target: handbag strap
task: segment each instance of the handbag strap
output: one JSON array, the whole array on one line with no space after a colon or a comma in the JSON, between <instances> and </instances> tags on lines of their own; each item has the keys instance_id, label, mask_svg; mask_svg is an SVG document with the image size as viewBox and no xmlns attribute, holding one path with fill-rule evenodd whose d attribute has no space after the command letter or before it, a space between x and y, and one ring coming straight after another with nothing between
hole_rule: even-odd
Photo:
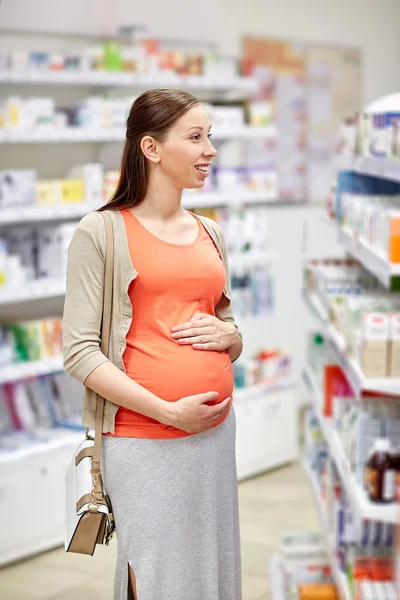
<instances>
[{"instance_id":1,"label":"handbag strap","mask_svg":"<svg viewBox=\"0 0 400 600\"><path fill-rule=\"evenodd\" d=\"M111 326L112 300L113 294L113 279L114 257L114 239L111 218L107 211L102 213L105 223L106 246L105 263L104 290L103 295L103 309L101 333L101 349L103 354L108 358ZM100 462L103 426L104 407L105 399L98 394L97 398L94 445L92 463L91 473L94 478L94 487L96 492L100 491L101 486L97 486L96 476L100 476Z\"/></svg>"}]
</instances>

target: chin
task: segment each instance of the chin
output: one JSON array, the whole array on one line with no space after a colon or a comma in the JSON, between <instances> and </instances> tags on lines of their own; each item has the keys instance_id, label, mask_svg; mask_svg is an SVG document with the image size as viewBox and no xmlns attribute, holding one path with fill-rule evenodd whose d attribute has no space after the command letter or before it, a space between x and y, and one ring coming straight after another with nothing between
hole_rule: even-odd
<instances>
[{"instance_id":1,"label":"chin","mask_svg":"<svg viewBox=\"0 0 400 600\"><path fill-rule=\"evenodd\" d=\"M203 188L205 184L205 180L203 181L194 182L185 187L188 189L199 189Z\"/></svg>"}]
</instances>

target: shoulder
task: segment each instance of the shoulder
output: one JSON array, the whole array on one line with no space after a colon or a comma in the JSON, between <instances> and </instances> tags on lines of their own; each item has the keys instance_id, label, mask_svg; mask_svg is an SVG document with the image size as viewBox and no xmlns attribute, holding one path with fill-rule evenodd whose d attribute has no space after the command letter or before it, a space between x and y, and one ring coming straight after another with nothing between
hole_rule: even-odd
<instances>
[{"instance_id":1,"label":"shoulder","mask_svg":"<svg viewBox=\"0 0 400 600\"><path fill-rule=\"evenodd\" d=\"M197 215L200 220L206 228L207 230L212 232L215 236L216 237L219 244L222 244L224 241L224 237L223 232L221 228L216 221L208 217L203 216L201 215Z\"/></svg>"},{"instance_id":2,"label":"shoulder","mask_svg":"<svg viewBox=\"0 0 400 600\"><path fill-rule=\"evenodd\" d=\"M82 218L78 224L77 229L83 231L94 234L98 234L104 227L104 220L102 216L99 212L90 212Z\"/></svg>"},{"instance_id":3,"label":"shoulder","mask_svg":"<svg viewBox=\"0 0 400 600\"><path fill-rule=\"evenodd\" d=\"M82 251L88 252L91 248L95 247L102 255L105 245L105 232L104 219L101 213L92 211L85 215L79 222L75 230L73 237L73 244L80 247Z\"/></svg>"}]
</instances>

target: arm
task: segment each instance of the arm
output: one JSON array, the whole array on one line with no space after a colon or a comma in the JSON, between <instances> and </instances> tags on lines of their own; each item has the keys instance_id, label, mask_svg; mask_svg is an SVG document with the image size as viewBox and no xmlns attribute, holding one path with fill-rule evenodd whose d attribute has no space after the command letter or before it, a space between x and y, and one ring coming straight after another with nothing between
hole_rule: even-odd
<instances>
[{"instance_id":1,"label":"arm","mask_svg":"<svg viewBox=\"0 0 400 600\"><path fill-rule=\"evenodd\" d=\"M118 405L139 413L165 424L170 424L171 416L169 413L170 403L161 399L130 378L116 366L108 361L99 366L85 379L84 384L91 389L103 397Z\"/></svg>"},{"instance_id":2,"label":"arm","mask_svg":"<svg viewBox=\"0 0 400 600\"><path fill-rule=\"evenodd\" d=\"M233 340L231 344L228 349L228 351L231 362L234 362L241 355L243 347L243 341L241 336L237 329L236 329Z\"/></svg>"}]
</instances>

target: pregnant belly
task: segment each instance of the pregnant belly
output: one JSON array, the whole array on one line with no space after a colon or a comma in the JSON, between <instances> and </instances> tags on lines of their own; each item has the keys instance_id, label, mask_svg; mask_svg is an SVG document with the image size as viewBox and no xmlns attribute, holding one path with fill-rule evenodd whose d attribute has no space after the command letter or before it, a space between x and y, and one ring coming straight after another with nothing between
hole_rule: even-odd
<instances>
[{"instance_id":1,"label":"pregnant belly","mask_svg":"<svg viewBox=\"0 0 400 600\"><path fill-rule=\"evenodd\" d=\"M153 353L150 349L126 348L124 355L124 362L127 375L144 387L165 401L174 402L184 397L212 391L216 392L220 395L217 400L207 403L212 404L219 403L227 397L232 397L234 380L231 362L227 351L221 352L195 350L190 346L180 346L172 344L163 357L158 353ZM116 419L116 426L132 424L162 427L168 429L172 428L160 424L158 421L121 407L118 411Z\"/></svg>"}]
</instances>

